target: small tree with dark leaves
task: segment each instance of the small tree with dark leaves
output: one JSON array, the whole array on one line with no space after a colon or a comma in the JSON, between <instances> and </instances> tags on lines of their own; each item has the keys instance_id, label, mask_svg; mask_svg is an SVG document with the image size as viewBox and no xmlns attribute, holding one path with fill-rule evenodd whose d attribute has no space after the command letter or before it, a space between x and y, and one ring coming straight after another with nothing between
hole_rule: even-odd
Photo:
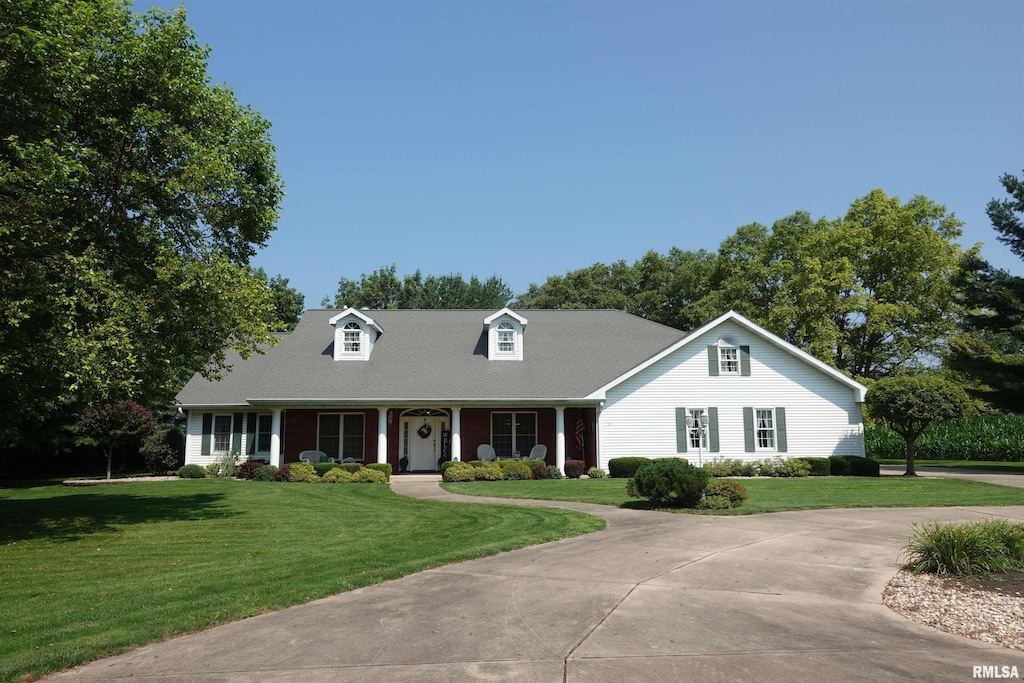
<instances>
[{"instance_id":1,"label":"small tree with dark leaves","mask_svg":"<svg viewBox=\"0 0 1024 683\"><path fill-rule=\"evenodd\" d=\"M155 426L154 414L147 408L133 401L123 400L115 402L88 406L82 411L75 428L76 433L100 447L107 459L106 478L111 479L112 456L115 448L130 440L144 438L152 432Z\"/></svg>"}]
</instances>

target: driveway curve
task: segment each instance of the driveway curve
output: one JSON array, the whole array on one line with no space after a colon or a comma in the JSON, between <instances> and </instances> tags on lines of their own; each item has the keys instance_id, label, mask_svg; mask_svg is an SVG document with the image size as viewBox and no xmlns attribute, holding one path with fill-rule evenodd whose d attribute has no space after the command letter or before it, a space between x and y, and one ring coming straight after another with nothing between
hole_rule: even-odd
<instances>
[{"instance_id":1,"label":"driveway curve","mask_svg":"<svg viewBox=\"0 0 1024 683\"><path fill-rule=\"evenodd\" d=\"M1024 653L939 632L896 615L881 604L881 591L900 566L897 555L914 522L1008 518L1024 522L1024 507L985 507L821 510L734 517L699 516L628 510L590 504L514 501L525 505L553 505L594 513L609 521L605 531L447 566L159 643L50 677L54 680L241 681L456 681L479 680L547 682L700 681L965 681L974 679L976 666L1024 672ZM443 492L435 478L395 477L391 484L398 493L428 499L489 502Z\"/></svg>"}]
</instances>

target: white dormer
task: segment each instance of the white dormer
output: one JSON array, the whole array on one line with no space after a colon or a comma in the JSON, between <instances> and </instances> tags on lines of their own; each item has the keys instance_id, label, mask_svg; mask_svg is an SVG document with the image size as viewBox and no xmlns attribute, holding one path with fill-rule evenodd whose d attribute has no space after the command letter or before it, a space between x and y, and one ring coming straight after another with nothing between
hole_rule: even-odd
<instances>
[{"instance_id":1,"label":"white dormer","mask_svg":"<svg viewBox=\"0 0 1024 683\"><path fill-rule=\"evenodd\" d=\"M328 321L335 328L334 351L334 360L353 360L364 361L369 359L374 344L383 330L374 320L359 310L350 307L343 310Z\"/></svg>"},{"instance_id":2,"label":"white dormer","mask_svg":"<svg viewBox=\"0 0 1024 683\"><path fill-rule=\"evenodd\" d=\"M484 325L487 331L488 341L488 359L493 360L523 360L524 332L528 320L506 307L484 319Z\"/></svg>"}]
</instances>

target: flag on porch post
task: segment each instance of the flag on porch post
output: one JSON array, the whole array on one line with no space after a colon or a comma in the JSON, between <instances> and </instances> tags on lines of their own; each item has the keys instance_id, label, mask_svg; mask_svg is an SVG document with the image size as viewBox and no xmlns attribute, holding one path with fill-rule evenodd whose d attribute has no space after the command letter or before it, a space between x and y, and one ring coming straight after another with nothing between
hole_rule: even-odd
<instances>
[{"instance_id":1,"label":"flag on porch post","mask_svg":"<svg viewBox=\"0 0 1024 683\"><path fill-rule=\"evenodd\" d=\"M577 408L577 420L575 430L575 436L577 451L580 455L584 455L585 438L584 440L585 431L585 427L582 415L582 410Z\"/></svg>"}]
</instances>

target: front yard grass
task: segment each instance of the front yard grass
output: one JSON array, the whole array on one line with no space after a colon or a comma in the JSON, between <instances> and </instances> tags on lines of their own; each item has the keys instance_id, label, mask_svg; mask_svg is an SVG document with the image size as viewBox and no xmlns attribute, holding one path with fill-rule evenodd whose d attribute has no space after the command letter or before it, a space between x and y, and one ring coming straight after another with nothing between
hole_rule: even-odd
<instances>
[{"instance_id":1,"label":"front yard grass","mask_svg":"<svg viewBox=\"0 0 1024 683\"><path fill-rule=\"evenodd\" d=\"M16 680L58 670L169 637L413 573L428 568L602 529L605 521L591 515L560 509L433 502L402 497L382 485L354 485L258 483L218 479L158 482L79 488L51 484L0 489L0 680Z\"/></svg>"},{"instance_id":2,"label":"front yard grass","mask_svg":"<svg viewBox=\"0 0 1024 683\"><path fill-rule=\"evenodd\" d=\"M933 467L982 470L1010 474L1024 474L1024 462L987 461L944 460L924 459L917 458L915 462L915 467ZM906 466L906 458L892 459L881 459L874 459L882 465Z\"/></svg>"},{"instance_id":3,"label":"front yard grass","mask_svg":"<svg viewBox=\"0 0 1024 683\"><path fill-rule=\"evenodd\" d=\"M1024 505L1024 489L956 479L884 477L815 477L811 478L773 478L735 479L748 490L749 498L740 508L720 511L703 511L702 514L750 514L809 509L856 507L928 507L951 506ZM648 510L648 501L628 497L626 493L626 479L588 479L584 480L544 480L444 483L442 487L453 493L479 496L585 502ZM677 511L694 513L694 509Z\"/></svg>"}]
</instances>

